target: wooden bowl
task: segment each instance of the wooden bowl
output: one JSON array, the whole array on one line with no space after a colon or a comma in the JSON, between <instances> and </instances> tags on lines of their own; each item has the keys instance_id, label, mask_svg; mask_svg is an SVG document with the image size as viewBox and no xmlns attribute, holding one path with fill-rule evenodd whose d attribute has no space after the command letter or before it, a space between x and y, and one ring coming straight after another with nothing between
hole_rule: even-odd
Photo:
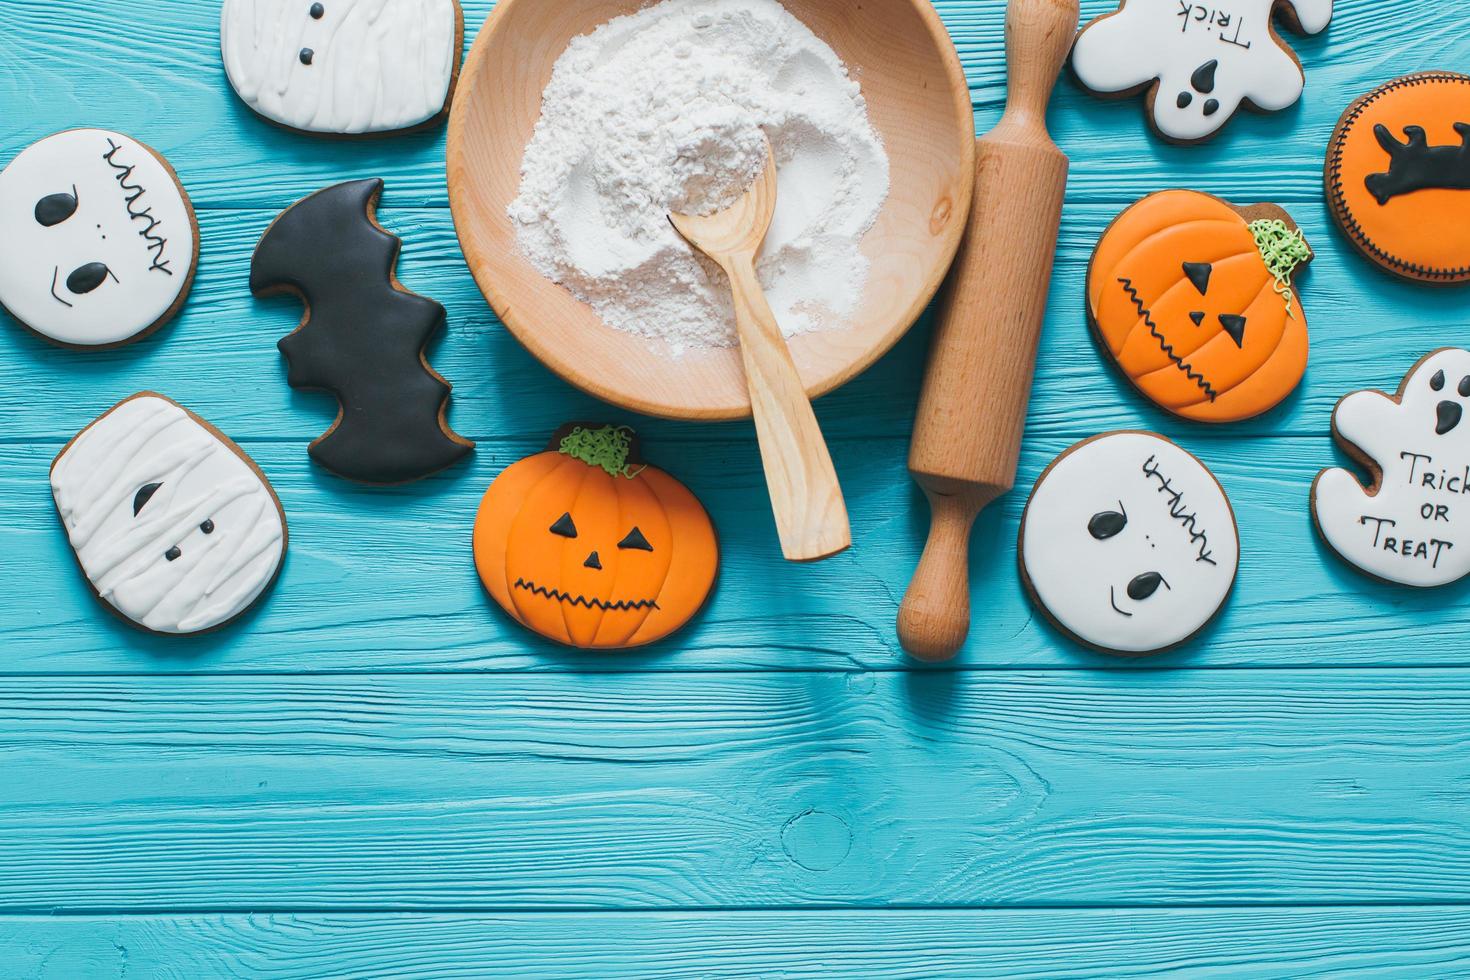
<instances>
[{"instance_id":1,"label":"wooden bowl","mask_svg":"<svg viewBox=\"0 0 1470 980\"><path fill-rule=\"evenodd\" d=\"M471 48L453 105L449 126L447 170L451 206L462 249L480 288L503 322L535 356L568 382L606 401L642 413L678 419L713 420L748 417L751 411L738 349L701 349L675 355L646 339L612 329L566 290L545 278L520 255L506 208L519 192L521 158L541 111L541 98L556 61L572 38L646 5L642 0L500 0ZM956 252L970 208L974 179L974 123L968 88L955 49L929 0L783 0L786 8L832 47L861 85L873 123L883 139L891 164L891 195L861 247L872 263L867 287L850 326L805 334L791 340L791 351L810 396L817 397L843 384L882 356L912 325L937 290Z\"/></svg>"}]
</instances>

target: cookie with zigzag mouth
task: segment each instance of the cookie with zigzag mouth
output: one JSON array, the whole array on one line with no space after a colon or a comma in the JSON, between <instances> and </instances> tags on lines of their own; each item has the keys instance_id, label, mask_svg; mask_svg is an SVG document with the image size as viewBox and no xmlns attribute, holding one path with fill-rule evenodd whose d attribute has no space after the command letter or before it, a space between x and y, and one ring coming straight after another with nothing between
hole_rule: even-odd
<instances>
[{"instance_id":1,"label":"cookie with zigzag mouth","mask_svg":"<svg viewBox=\"0 0 1470 980\"><path fill-rule=\"evenodd\" d=\"M612 649L635 647L660 640L683 626L701 609L713 588L720 560L716 535L707 511L683 484L641 460L635 434L625 427L572 424L559 429L546 451L513 464L492 483L481 505L472 537L476 567L488 592L516 621L547 638L581 648Z\"/></svg>"},{"instance_id":2,"label":"cookie with zigzag mouth","mask_svg":"<svg viewBox=\"0 0 1470 980\"><path fill-rule=\"evenodd\" d=\"M1293 277L1313 253L1290 216L1272 204L1240 209L1205 193L1172 189L1147 196L1123 212L1102 235L1088 271L1087 312L1097 341L1139 391L1159 406L1181 417L1204 422L1232 422L1263 414L1295 390L1305 372L1308 353L1307 321Z\"/></svg>"}]
</instances>

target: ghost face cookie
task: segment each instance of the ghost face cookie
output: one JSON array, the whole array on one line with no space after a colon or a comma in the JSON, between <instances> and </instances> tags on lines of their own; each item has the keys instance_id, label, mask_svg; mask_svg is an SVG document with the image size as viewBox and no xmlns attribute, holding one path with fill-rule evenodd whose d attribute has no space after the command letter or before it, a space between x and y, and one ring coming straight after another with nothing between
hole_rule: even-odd
<instances>
[{"instance_id":1,"label":"ghost face cookie","mask_svg":"<svg viewBox=\"0 0 1470 980\"><path fill-rule=\"evenodd\" d=\"M287 531L279 501L258 468L235 444L170 399L144 392L120 403L82 431L62 451L50 469L55 504L80 565L95 593L126 620L150 632L189 635L214 629L237 617L260 597L277 576L286 549Z\"/></svg>"},{"instance_id":2,"label":"ghost face cookie","mask_svg":"<svg viewBox=\"0 0 1470 980\"><path fill-rule=\"evenodd\" d=\"M1272 17L1278 13L1286 24L1302 33L1317 34L1329 26L1333 0L1123 0L1121 8L1084 26L1072 52L1072 66L1080 84L1097 95L1123 97L1147 90L1150 120L1157 133L1172 142L1198 142L1216 134L1241 106L1266 111L1283 110L1298 101L1305 83L1301 65L1272 26Z\"/></svg>"},{"instance_id":3,"label":"ghost face cookie","mask_svg":"<svg viewBox=\"0 0 1470 980\"><path fill-rule=\"evenodd\" d=\"M250 108L268 120L292 129L319 134L370 135L414 129L436 120L447 110L459 68L463 19L457 0L224 0L221 17L221 48L230 84Z\"/></svg>"},{"instance_id":4,"label":"ghost face cookie","mask_svg":"<svg viewBox=\"0 0 1470 980\"><path fill-rule=\"evenodd\" d=\"M1353 102L1339 121L1329 146L1324 173L1327 199L1337 224L1364 256L1390 273L1416 281L1447 284L1470 281L1470 76L1444 72L1427 72L1396 79Z\"/></svg>"},{"instance_id":5,"label":"ghost face cookie","mask_svg":"<svg viewBox=\"0 0 1470 980\"><path fill-rule=\"evenodd\" d=\"M1130 655L1156 653L1188 640L1216 615L1232 588L1238 566L1239 548L1234 514L1221 486L1199 460L1164 437L1144 432L1116 432L1085 441L1064 452L1040 477L1023 514L1019 550L1022 579L1035 602L1054 623L1083 644L1108 652Z\"/></svg>"},{"instance_id":6,"label":"ghost face cookie","mask_svg":"<svg viewBox=\"0 0 1470 980\"><path fill-rule=\"evenodd\" d=\"M1148 196L1122 213L1102 235L1089 268L1087 295L1089 319L1099 344L1141 393L1166 410L1199 422L1229 422L1254 417L1272 408L1293 391L1303 377L1309 353L1306 314L1291 278L1313 254L1288 214L1271 204L1239 209L1207 194L1173 189Z\"/></svg>"},{"instance_id":7,"label":"ghost face cookie","mask_svg":"<svg viewBox=\"0 0 1470 980\"><path fill-rule=\"evenodd\" d=\"M1333 414L1333 435L1347 452L1370 471L1373 480L1366 489L1349 470L1336 468L1323 471L1313 485L1312 506L1315 523L1328 546L1350 564L1379 579L1419 588L1450 584L1470 573L1470 351L1448 348L1429 354L1411 370L1394 397L1373 390L1352 393L1340 401Z\"/></svg>"},{"instance_id":8,"label":"ghost face cookie","mask_svg":"<svg viewBox=\"0 0 1470 980\"><path fill-rule=\"evenodd\" d=\"M95 129L77 129L49 136L21 152L0 174L0 303L21 323L44 338L69 347L109 347L139 339L169 319L182 304L193 282L198 252L197 229L189 199L169 166L148 147L120 133Z\"/></svg>"}]
</instances>

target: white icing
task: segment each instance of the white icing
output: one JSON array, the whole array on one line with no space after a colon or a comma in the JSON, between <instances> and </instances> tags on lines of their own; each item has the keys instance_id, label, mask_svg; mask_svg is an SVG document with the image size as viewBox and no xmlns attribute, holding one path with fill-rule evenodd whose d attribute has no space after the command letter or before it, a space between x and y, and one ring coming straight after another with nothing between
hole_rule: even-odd
<instances>
[{"instance_id":1,"label":"white icing","mask_svg":"<svg viewBox=\"0 0 1470 980\"><path fill-rule=\"evenodd\" d=\"M54 134L25 149L0 174L0 303L29 328L60 342L88 347L122 342L152 327L170 311L189 282L197 255L193 226L185 194L165 165L146 148L123 134L97 129L80 129ZM37 202L56 194L74 195L77 209L70 216L48 227L37 220ZM76 270L100 262L109 270L93 290L78 293L68 288L67 281Z\"/></svg>"},{"instance_id":2,"label":"white icing","mask_svg":"<svg viewBox=\"0 0 1470 980\"><path fill-rule=\"evenodd\" d=\"M1470 351L1449 349L1434 354L1408 375L1399 402L1377 391L1358 391L1340 401L1332 422L1339 436L1365 454L1382 473L1380 490L1371 496L1349 470L1336 468L1322 471L1314 487L1314 509L1318 527L1331 548L1350 563L1379 578L1416 587L1443 586L1470 574L1470 396L1460 394L1461 384L1470 392ZM1446 421L1455 425L1440 435L1442 403ZM1442 384L1437 391L1433 381L1442 373Z\"/></svg>"},{"instance_id":3,"label":"white icing","mask_svg":"<svg viewBox=\"0 0 1470 980\"><path fill-rule=\"evenodd\" d=\"M1034 489L1023 520L1022 563L1032 591L1048 613L1068 631L1095 647L1122 653L1148 653L1166 648L1191 637L1216 614L1233 586L1239 559L1236 523L1226 496L1209 471L1189 453L1159 435L1121 431L1075 446L1059 458ZM1126 525L1102 540L1089 531L1095 516L1109 512L1126 516ZM1151 595L1138 599L1129 596L1130 584L1151 572L1163 577Z\"/></svg>"},{"instance_id":4,"label":"white icing","mask_svg":"<svg viewBox=\"0 0 1470 980\"><path fill-rule=\"evenodd\" d=\"M1276 5L1293 7L1303 30L1312 35L1326 29L1332 15L1332 0L1126 0L1118 11L1088 24L1077 39L1072 56L1073 69L1084 86L1098 93L1124 92L1160 80L1153 102L1153 119L1160 132L1175 140L1192 141L1208 137L1223 126L1245 99L1262 110L1280 110L1295 104L1304 89L1304 77L1300 66L1272 35L1271 18ZM1210 61L1218 61L1213 92L1200 92L1191 84L1195 71ZM1206 116L1205 105L1210 98L1218 101L1218 110ZM1180 93L1190 94L1188 106L1178 106Z\"/></svg>"},{"instance_id":5,"label":"white icing","mask_svg":"<svg viewBox=\"0 0 1470 980\"><path fill-rule=\"evenodd\" d=\"M457 41L460 14L453 0L321 0L321 18L311 17L314 0L224 0L221 17L221 44L226 73L234 89L251 108L272 121L303 131L344 134L387 132L410 128L432 119L444 109L459 56ZM301 52L311 50L311 64L303 64Z\"/></svg>"},{"instance_id":6,"label":"white icing","mask_svg":"<svg viewBox=\"0 0 1470 980\"><path fill-rule=\"evenodd\" d=\"M57 507L83 570L98 594L126 617L155 632L183 634L206 630L228 621L252 604L274 577L284 554L284 528L275 495L246 461L173 402L146 394L120 404L82 433L52 467L51 482ZM139 490L152 483L161 484L135 516L133 507ZM172 562L165 555L176 546L180 553ZM207 520L214 524L209 534L201 527Z\"/></svg>"}]
</instances>

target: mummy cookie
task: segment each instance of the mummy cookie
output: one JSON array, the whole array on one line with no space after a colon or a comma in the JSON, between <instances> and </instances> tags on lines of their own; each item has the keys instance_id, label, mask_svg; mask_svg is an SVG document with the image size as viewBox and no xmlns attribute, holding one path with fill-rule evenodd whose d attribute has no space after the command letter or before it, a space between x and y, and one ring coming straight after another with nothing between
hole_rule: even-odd
<instances>
[{"instance_id":1,"label":"mummy cookie","mask_svg":"<svg viewBox=\"0 0 1470 980\"><path fill-rule=\"evenodd\" d=\"M1273 15L1298 32L1316 35L1327 27L1332 15L1332 0L1124 0L1117 11L1095 19L1083 28L1074 45L1071 64L1082 86L1103 97L1125 97L1146 91L1150 121L1159 134L1172 142L1189 143L1208 139L1224 126L1240 107L1269 111L1285 109L1298 101L1305 85L1301 64L1272 26Z\"/></svg>"},{"instance_id":2,"label":"mummy cookie","mask_svg":"<svg viewBox=\"0 0 1470 980\"><path fill-rule=\"evenodd\" d=\"M156 633L187 634L212 630L239 616L267 590L279 571L288 541L284 516L273 490L255 464L230 440L170 399L144 392L120 403L87 427L63 449L52 465L50 478L56 506L82 570L97 595L130 623Z\"/></svg>"},{"instance_id":3,"label":"mummy cookie","mask_svg":"<svg viewBox=\"0 0 1470 980\"><path fill-rule=\"evenodd\" d=\"M709 515L685 485L640 459L636 436L625 427L570 424L557 431L545 452L523 459L505 470L488 489L474 525L473 546L477 570L489 594L518 622L548 639L582 649L620 649L650 644L680 629L702 608L714 586L719 564L718 542Z\"/></svg>"},{"instance_id":4,"label":"mummy cookie","mask_svg":"<svg viewBox=\"0 0 1470 980\"><path fill-rule=\"evenodd\" d=\"M343 135L373 135L414 129L435 121L447 111L459 69L464 20L457 0L224 0L221 17L221 47L228 80L245 103L259 115L282 126L311 133Z\"/></svg>"},{"instance_id":5,"label":"mummy cookie","mask_svg":"<svg viewBox=\"0 0 1470 980\"><path fill-rule=\"evenodd\" d=\"M374 213L384 183L373 178L340 184L312 195L283 212L266 231L253 255L250 285L257 297L283 292L299 296L308 308L301 325L277 345L288 361L288 383L295 388L325 390L337 396L340 407L336 423L309 446L310 457L335 474L359 482L384 485L411 482L448 467L472 450L474 444L451 431L445 420L451 386L427 364L423 351L428 340L445 325L445 310L439 303L405 290L397 282L394 271L402 242L378 225Z\"/></svg>"},{"instance_id":6,"label":"mummy cookie","mask_svg":"<svg viewBox=\"0 0 1470 980\"><path fill-rule=\"evenodd\" d=\"M1324 173L1327 201L1337 223L1361 254L1387 271L1407 279L1433 283L1470 282L1470 76L1444 72L1427 72L1396 79L1353 102L1339 121L1329 146Z\"/></svg>"},{"instance_id":7,"label":"mummy cookie","mask_svg":"<svg viewBox=\"0 0 1470 980\"><path fill-rule=\"evenodd\" d=\"M1470 379L1470 351L1448 348L1429 354L1410 371L1394 397L1375 391L1358 391L1341 400L1333 413L1333 434L1345 451L1368 470L1373 478L1366 488L1348 469L1327 469L1318 476L1311 493L1315 525L1330 548L1346 561L1378 579L1410 586L1431 587L1449 584L1470 574Z\"/></svg>"},{"instance_id":8,"label":"mummy cookie","mask_svg":"<svg viewBox=\"0 0 1470 980\"><path fill-rule=\"evenodd\" d=\"M1308 354L1307 318L1291 277L1313 254L1288 214L1271 204L1240 209L1209 195L1182 189L1148 195L1121 214L1102 235L1089 268L1087 294L1089 319L1100 345L1142 394L1172 413L1201 422L1229 422L1254 417L1272 408L1293 391L1304 375Z\"/></svg>"},{"instance_id":9,"label":"mummy cookie","mask_svg":"<svg viewBox=\"0 0 1470 980\"><path fill-rule=\"evenodd\" d=\"M1081 643L1108 652L1132 655L1156 653L1189 640L1216 615L1233 587L1240 551L1233 512L1222 487L1199 460L1169 440L1151 433L1125 431L1099 436L1071 447L1049 466L1038 481L1023 515L1019 549L1021 576L1030 595L1050 620Z\"/></svg>"},{"instance_id":10,"label":"mummy cookie","mask_svg":"<svg viewBox=\"0 0 1470 980\"><path fill-rule=\"evenodd\" d=\"M137 340L163 324L181 307L192 285L198 254L197 229L190 201L169 165L150 148L118 132L80 128L52 135L23 150L0 174L0 303L21 323L47 340L70 347L109 347Z\"/></svg>"}]
</instances>

